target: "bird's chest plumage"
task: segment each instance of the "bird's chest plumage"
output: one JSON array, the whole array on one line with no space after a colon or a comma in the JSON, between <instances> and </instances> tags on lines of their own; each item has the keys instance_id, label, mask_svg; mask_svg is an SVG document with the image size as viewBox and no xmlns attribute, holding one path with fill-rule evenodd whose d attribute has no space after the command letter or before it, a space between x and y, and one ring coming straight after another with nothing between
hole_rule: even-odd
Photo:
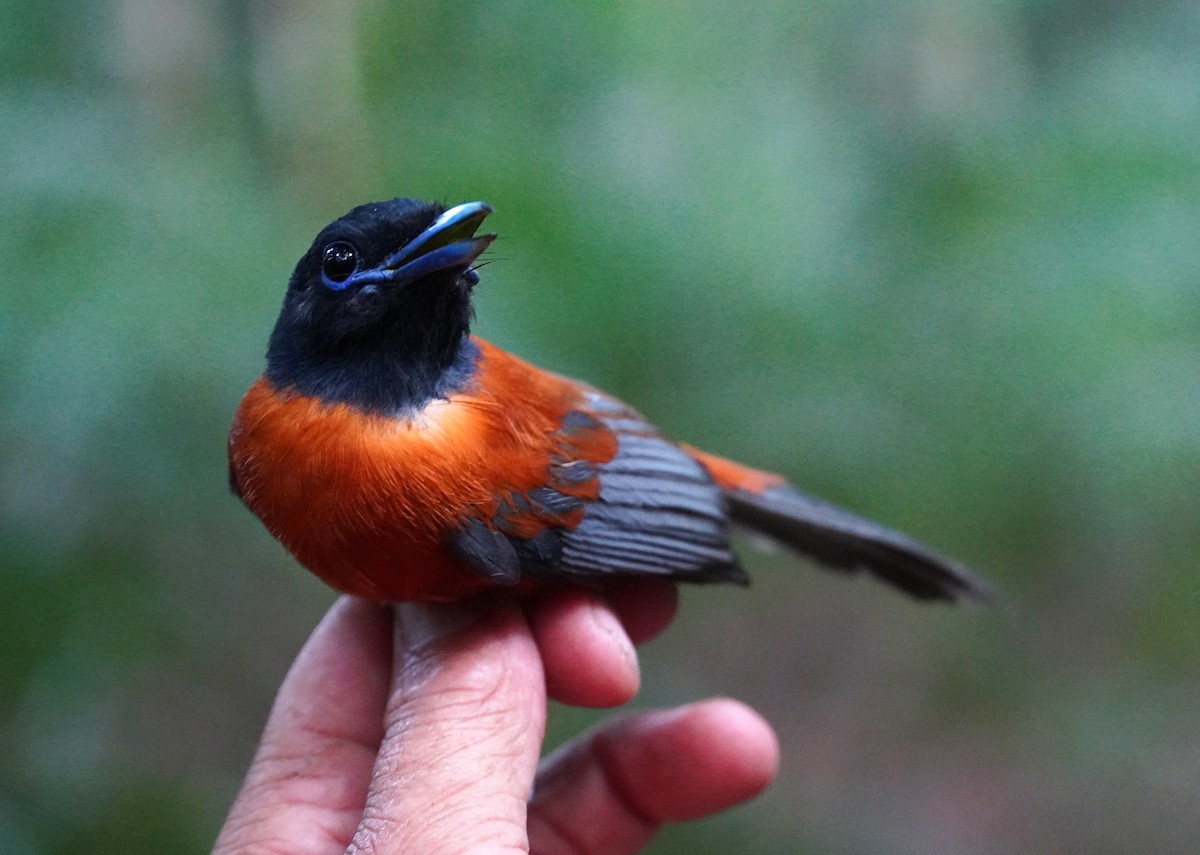
<instances>
[{"instance_id":1,"label":"bird's chest plumage","mask_svg":"<svg viewBox=\"0 0 1200 855\"><path fill-rule=\"evenodd\" d=\"M559 427L580 396L578 389L482 342L478 388L429 403L418 412L401 417L375 414L274 388L261 377L242 400L230 437L230 463L234 484L244 501L298 560L331 585L349 593L376 599L450 599L489 585L487 581L460 565L447 543L468 518L490 518L507 498L548 483L550 469L567 452L599 462L613 456L615 445L593 442L589 448L564 449ZM579 484L581 497L596 486Z\"/></svg>"}]
</instances>

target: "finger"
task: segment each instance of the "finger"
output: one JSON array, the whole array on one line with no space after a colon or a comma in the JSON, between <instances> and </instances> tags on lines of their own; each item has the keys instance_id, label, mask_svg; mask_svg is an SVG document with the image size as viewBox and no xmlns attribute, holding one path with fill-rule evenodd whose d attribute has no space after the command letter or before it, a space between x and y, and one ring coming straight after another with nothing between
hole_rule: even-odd
<instances>
[{"instance_id":1,"label":"finger","mask_svg":"<svg viewBox=\"0 0 1200 855\"><path fill-rule=\"evenodd\" d=\"M640 685L640 676L635 648L628 634L603 595L590 589L572 587L549 591L529 601L525 609L545 668L546 688L549 695L562 703L587 707L608 707L623 704L636 695Z\"/></svg>"},{"instance_id":2,"label":"finger","mask_svg":"<svg viewBox=\"0 0 1200 855\"><path fill-rule=\"evenodd\" d=\"M549 591L529 601L527 613L545 665L548 695L563 703L588 707L610 707L625 703L635 696L640 686L640 674L634 644L649 640L668 625L676 610L678 599L676 585L660 580L631 580L613 584L601 594L590 589L573 587Z\"/></svg>"},{"instance_id":3,"label":"finger","mask_svg":"<svg viewBox=\"0 0 1200 855\"><path fill-rule=\"evenodd\" d=\"M778 768L779 747L772 729L758 714L741 703L718 698L670 710L653 711L616 721L562 748L545 760L529 810L530 851L542 855L604 853L629 853L641 850L664 822L692 819L718 812L755 796L773 780Z\"/></svg>"},{"instance_id":4,"label":"finger","mask_svg":"<svg viewBox=\"0 0 1200 855\"><path fill-rule=\"evenodd\" d=\"M659 579L629 579L607 586L604 591L606 599L634 643L641 644L655 637L669 625L676 612L678 604L678 586L674 583Z\"/></svg>"},{"instance_id":5,"label":"finger","mask_svg":"<svg viewBox=\"0 0 1200 855\"><path fill-rule=\"evenodd\" d=\"M526 810L545 724L544 678L537 650L521 610L509 602L445 606L405 604L396 607L394 674L384 718L385 733L376 762L361 825L348 851L352 853L458 853L475 850L500 853L526 851Z\"/></svg>"},{"instance_id":6,"label":"finger","mask_svg":"<svg viewBox=\"0 0 1200 855\"><path fill-rule=\"evenodd\" d=\"M336 602L302 649L280 689L245 782L213 851L218 855L274 846L276 850L312 855L344 851L360 820L374 758L382 735L382 717L390 675L390 610L364 601L343 597Z\"/></svg>"}]
</instances>

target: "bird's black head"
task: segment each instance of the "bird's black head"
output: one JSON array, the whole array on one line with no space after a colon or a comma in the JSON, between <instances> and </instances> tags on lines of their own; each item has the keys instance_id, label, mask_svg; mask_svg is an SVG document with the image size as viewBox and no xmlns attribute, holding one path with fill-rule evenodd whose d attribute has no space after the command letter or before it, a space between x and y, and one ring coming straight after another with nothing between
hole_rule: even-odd
<instances>
[{"instance_id":1,"label":"bird's black head","mask_svg":"<svg viewBox=\"0 0 1200 855\"><path fill-rule=\"evenodd\" d=\"M460 388L470 377L476 354L468 335L471 312L471 292L479 278L471 266L496 236L474 234L492 208L477 201L446 210L439 204L407 199L361 205L323 229L295 268L268 348L266 377L273 386L376 413L408 412Z\"/></svg>"}]
</instances>

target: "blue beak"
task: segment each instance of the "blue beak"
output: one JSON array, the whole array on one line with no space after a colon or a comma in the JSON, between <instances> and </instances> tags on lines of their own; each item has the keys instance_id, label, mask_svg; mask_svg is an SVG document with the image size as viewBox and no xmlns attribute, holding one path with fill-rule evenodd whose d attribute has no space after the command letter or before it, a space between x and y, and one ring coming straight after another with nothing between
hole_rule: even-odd
<instances>
[{"instance_id":1,"label":"blue beak","mask_svg":"<svg viewBox=\"0 0 1200 855\"><path fill-rule=\"evenodd\" d=\"M355 273L344 282L343 288L353 285L383 283L396 287L401 287L438 271L455 268L467 269L495 238L494 234L474 235L482 222L493 210L487 203L475 201L458 205L445 211L426 229L375 268Z\"/></svg>"}]
</instances>

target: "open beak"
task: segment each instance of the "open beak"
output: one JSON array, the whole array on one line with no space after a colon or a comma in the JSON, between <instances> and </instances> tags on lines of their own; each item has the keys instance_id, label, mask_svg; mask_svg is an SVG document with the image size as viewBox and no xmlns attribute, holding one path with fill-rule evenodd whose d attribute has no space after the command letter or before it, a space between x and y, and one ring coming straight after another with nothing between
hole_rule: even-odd
<instances>
[{"instance_id":1,"label":"open beak","mask_svg":"<svg viewBox=\"0 0 1200 855\"><path fill-rule=\"evenodd\" d=\"M467 269L490 244L496 238L494 234L474 235L482 222L493 210L487 203L475 201L458 205L445 211L426 229L382 262L378 267L358 273L352 278L357 283L387 283L393 286L403 286L436 272L454 268Z\"/></svg>"}]
</instances>

